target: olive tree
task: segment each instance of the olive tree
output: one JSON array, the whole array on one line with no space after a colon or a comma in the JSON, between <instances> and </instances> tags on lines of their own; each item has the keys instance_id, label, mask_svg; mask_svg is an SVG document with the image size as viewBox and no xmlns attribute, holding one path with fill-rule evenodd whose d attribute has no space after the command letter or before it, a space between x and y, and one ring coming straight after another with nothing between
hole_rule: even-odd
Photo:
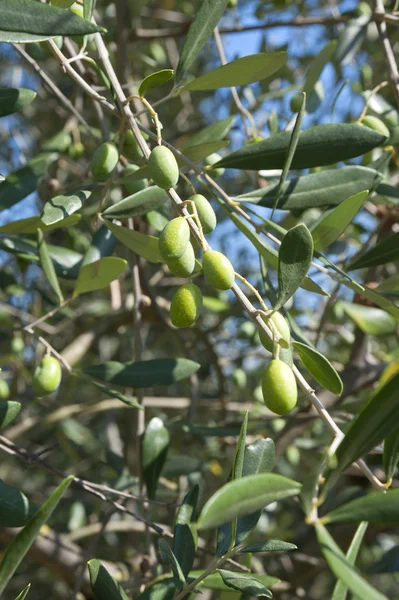
<instances>
[{"instance_id":1,"label":"olive tree","mask_svg":"<svg viewBox=\"0 0 399 600\"><path fill-rule=\"evenodd\" d=\"M398 273L399 244L398 215L399 76L395 59L396 5L361 2L349 11L345 5L233 0L116 0L109 2L90 0L9 0L0 4L1 79L0 286L0 448L3 460L0 472L0 594L6 598L66 598L179 600L204 594L234 599L242 596L344 600L347 596L375 600L394 597L398 552L399 495L397 485L399 436Z\"/></svg>"}]
</instances>

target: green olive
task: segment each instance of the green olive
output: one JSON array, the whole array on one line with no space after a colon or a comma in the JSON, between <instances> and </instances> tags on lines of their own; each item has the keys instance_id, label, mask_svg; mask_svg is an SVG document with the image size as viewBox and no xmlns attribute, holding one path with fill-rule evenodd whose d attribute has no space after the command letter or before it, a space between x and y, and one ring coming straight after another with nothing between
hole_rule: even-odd
<instances>
[{"instance_id":1,"label":"green olive","mask_svg":"<svg viewBox=\"0 0 399 600\"><path fill-rule=\"evenodd\" d=\"M294 374L290 367L284 362L277 359L273 359L268 366L263 375L262 380L262 389L265 404L269 410L279 415L283 415L289 412L296 406L297 400L297 386Z\"/></svg>"},{"instance_id":2,"label":"green olive","mask_svg":"<svg viewBox=\"0 0 399 600\"><path fill-rule=\"evenodd\" d=\"M170 316L172 324L176 327L182 328L192 326L198 318L200 314L202 306L202 295L200 289L194 284L190 283L182 286L177 290L172 300L170 310Z\"/></svg>"},{"instance_id":3,"label":"green olive","mask_svg":"<svg viewBox=\"0 0 399 600\"><path fill-rule=\"evenodd\" d=\"M283 347L287 348L289 346L290 336L290 328L288 323L281 313L275 312L270 318L277 330L281 337L280 338L279 344ZM273 344L266 334L266 333L259 329L259 335L261 343L265 348L271 352L273 351ZM264 317L265 324L270 327L268 324L269 319Z\"/></svg>"},{"instance_id":4,"label":"green olive","mask_svg":"<svg viewBox=\"0 0 399 600\"><path fill-rule=\"evenodd\" d=\"M237 368L232 374L232 378L234 383L237 388L242 389L246 387L247 381L247 375L245 371L241 368Z\"/></svg>"},{"instance_id":5,"label":"green olive","mask_svg":"<svg viewBox=\"0 0 399 600\"><path fill-rule=\"evenodd\" d=\"M130 181L127 179L123 184L126 191L129 195L133 195L133 194L146 188L148 183L146 179L139 179L135 180L133 179ZM139 168L137 165L129 165L124 168L120 177L127 178L135 173Z\"/></svg>"},{"instance_id":6,"label":"green olive","mask_svg":"<svg viewBox=\"0 0 399 600\"><path fill-rule=\"evenodd\" d=\"M383 122L383 121L376 117L371 115L367 115L361 122L361 124L370 128L379 133L387 138L391 137L390 136L390 132L386 125Z\"/></svg>"},{"instance_id":7,"label":"green olive","mask_svg":"<svg viewBox=\"0 0 399 600\"><path fill-rule=\"evenodd\" d=\"M193 273L195 265L195 255L193 247L190 241L181 257L173 259L169 259L166 263L171 273L179 277L189 277Z\"/></svg>"},{"instance_id":8,"label":"green olive","mask_svg":"<svg viewBox=\"0 0 399 600\"><path fill-rule=\"evenodd\" d=\"M171 259L181 258L188 245L190 237L190 229L186 219L182 217L177 217L169 222L162 231L159 237L159 249L161 256L165 262Z\"/></svg>"},{"instance_id":9,"label":"green olive","mask_svg":"<svg viewBox=\"0 0 399 600\"><path fill-rule=\"evenodd\" d=\"M139 144L136 137L131 130L127 130L123 148L123 153L130 161L134 162L139 161L143 159L143 154Z\"/></svg>"},{"instance_id":10,"label":"green olive","mask_svg":"<svg viewBox=\"0 0 399 600\"><path fill-rule=\"evenodd\" d=\"M77 142L73 144L70 147L68 152L71 159L75 161L79 159L84 154L85 150L84 146L81 142Z\"/></svg>"},{"instance_id":11,"label":"green olive","mask_svg":"<svg viewBox=\"0 0 399 600\"><path fill-rule=\"evenodd\" d=\"M35 394L40 397L48 395L57 390L61 382L62 372L59 361L53 357L48 356L43 358L41 362L36 366L33 377L32 387Z\"/></svg>"},{"instance_id":12,"label":"green olive","mask_svg":"<svg viewBox=\"0 0 399 600\"><path fill-rule=\"evenodd\" d=\"M290 107L292 112L294 113L298 113L301 107L303 99L303 95L300 93L298 93L291 98L290 103Z\"/></svg>"},{"instance_id":13,"label":"green olive","mask_svg":"<svg viewBox=\"0 0 399 600\"><path fill-rule=\"evenodd\" d=\"M105 182L110 177L117 165L119 158L118 151L115 145L109 142L104 142L96 149L91 162L91 171L95 179L100 182Z\"/></svg>"},{"instance_id":14,"label":"green olive","mask_svg":"<svg viewBox=\"0 0 399 600\"><path fill-rule=\"evenodd\" d=\"M239 0L228 0L227 4L227 8L233 8L237 7L238 1Z\"/></svg>"},{"instance_id":15,"label":"green olive","mask_svg":"<svg viewBox=\"0 0 399 600\"><path fill-rule=\"evenodd\" d=\"M8 399L10 394L10 391L8 383L2 378L0 376L0 400L4 400L3 401Z\"/></svg>"},{"instance_id":16,"label":"green olive","mask_svg":"<svg viewBox=\"0 0 399 600\"><path fill-rule=\"evenodd\" d=\"M210 285L219 290L227 290L231 288L234 282L235 274L233 266L226 256L219 252L215 251L208 251L204 254L202 263L204 275Z\"/></svg>"},{"instance_id":17,"label":"green olive","mask_svg":"<svg viewBox=\"0 0 399 600\"><path fill-rule=\"evenodd\" d=\"M194 202L203 231L204 234L209 234L215 229L217 222L215 213L211 205L207 199L203 195L199 194L194 194L188 199L193 202Z\"/></svg>"},{"instance_id":18,"label":"green olive","mask_svg":"<svg viewBox=\"0 0 399 600\"><path fill-rule=\"evenodd\" d=\"M151 178L157 186L163 189L168 189L173 188L177 184L179 177L179 168L174 155L166 146L156 146L152 151L148 160L149 171Z\"/></svg>"},{"instance_id":19,"label":"green olive","mask_svg":"<svg viewBox=\"0 0 399 600\"><path fill-rule=\"evenodd\" d=\"M11 342L11 346L12 352L16 354L20 354L24 351L25 347L24 340L20 337L14 337Z\"/></svg>"},{"instance_id":20,"label":"green olive","mask_svg":"<svg viewBox=\"0 0 399 600\"><path fill-rule=\"evenodd\" d=\"M221 160L222 158L218 153L214 153L205 158L206 170L208 172L209 176L215 179L223 175L225 171L226 170L222 167L218 167L212 168L213 165Z\"/></svg>"}]
</instances>

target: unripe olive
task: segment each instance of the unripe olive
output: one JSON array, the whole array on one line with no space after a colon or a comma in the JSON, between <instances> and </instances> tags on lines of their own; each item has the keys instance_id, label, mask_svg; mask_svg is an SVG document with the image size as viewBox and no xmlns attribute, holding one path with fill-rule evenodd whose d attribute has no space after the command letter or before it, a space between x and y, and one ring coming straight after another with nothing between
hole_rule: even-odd
<instances>
[{"instance_id":1,"label":"unripe olive","mask_svg":"<svg viewBox=\"0 0 399 600\"><path fill-rule=\"evenodd\" d=\"M195 265L195 255L193 247L190 241L181 257L173 259L169 259L166 263L170 271L175 275L179 277L189 277L193 273Z\"/></svg>"},{"instance_id":2,"label":"unripe olive","mask_svg":"<svg viewBox=\"0 0 399 600\"><path fill-rule=\"evenodd\" d=\"M179 177L179 168L174 155L166 146L156 146L152 151L148 160L149 171L152 179L157 186L163 189L168 189L172 188L177 184Z\"/></svg>"},{"instance_id":3,"label":"unripe olive","mask_svg":"<svg viewBox=\"0 0 399 600\"><path fill-rule=\"evenodd\" d=\"M207 251L203 257L202 266L205 277L210 285L219 290L227 290L231 288L234 282L235 275L233 266L226 256L219 252L215 251Z\"/></svg>"},{"instance_id":4,"label":"unripe olive","mask_svg":"<svg viewBox=\"0 0 399 600\"><path fill-rule=\"evenodd\" d=\"M290 101L290 105L291 111L295 113L299 112L300 109L302 104L303 98L303 96L300 92L292 97Z\"/></svg>"},{"instance_id":5,"label":"unripe olive","mask_svg":"<svg viewBox=\"0 0 399 600\"><path fill-rule=\"evenodd\" d=\"M202 295L200 289L194 284L190 283L182 286L177 290L172 300L170 310L170 316L172 324L177 327L188 327L195 323L199 316L202 306Z\"/></svg>"},{"instance_id":6,"label":"unripe olive","mask_svg":"<svg viewBox=\"0 0 399 600\"><path fill-rule=\"evenodd\" d=\"M204 235L210 233L215 229L217 222L215 213L211 205L207 199L203 195L199 194L194 194L188 199L194 202L203 231Z\"/></svg>"},{"instance_id":7,"label":"unripe olive","mask_svg":"<svg viewBox=\"0 0 399 600\"><path fill-rule=\"evenodd\" d=\"M232 377L233 381L237 388L242 389L246 387L247 381L247 376L245 371L241 368L237 368L232 374Z\"/></svg>"},{"instance_id":8,"label":"unripe olive","mask_svg":"<svg viewBox=\"0 0 399 600\"><path fill-rule=\"evenodd\" d=\"M72 144L69 149L68 151L69 155L72 160L78 160L84 153L85 149L84 145L80 142L75 142L77 143Z\"/></svg>"},{"instance_id":9,"label":"unripe olive","mask_svg":"<svg viewBox=\"0 0 399 600\"><path fill-rule=\"evenodd\" d=\"M371 115L367 115L361 122L361 124L366 126L374 130L384 136L388 138L390 137L390 132L386 125L378 118Z\"/></svg>"},{"instance_id":10,"label":"unripe olive","mask_svg":"<svg viewBox=\"0 0 399 600\"><path fill-rule=\"evenodd\" d=\"M205 158L205 163L207 166L206 170L208 173L210 177L214 178L214 179L223 175L225 171L224 167L219 167L211 168L214 164L221 160L222 157L217 153L214 153Z\"/></svg>"},{"instance_id":11,"label":"unripe olive","mask_svg":"<svg viewBox=\"0 0 399 600\"><path fill-rule=\"evenodd\" d=\"M282 347L288 347L290 339L290 328L288 323L281 313L276 312L269 318L271 319L264 318L265 323L271 328L267 321L272 321L281 337L279 343ZM259 329L259 335L261 343L265 348L271 352L273 351L273 344L266 334L266 333Z\"/></svg>"},{"instance_id":12,"label":"unripe olive","mask_svg":"<svg viewBox=\"0 0 399 600\"><path fill-rule=\"evenodd\" d=\"M131 130L127 130L123 148L123 154L130 160L134 162L143 159L143 154L136 137Z\"/></svg>"},{"instance_id":13,"label":"unripe olive","mask_svg":"<svg viewBox=\"0 0 399 600\"><path fill-rule=\"evenodd\" d=\"M159 250L162 258L166 261L173 259L180 258L186 250L190 237L190 229L186 219L182 217L178 217L171 220L163 229L159 237Z\"/></svg>"},{"instance_id":14,"label":"unripe olive","mask_svg":"<svg viewBox=\"0 0 399 600\"><path fill-rule=\"evenodd\" d=\"M20 354L24 351L25 347L24 340L20 337L14 337L11 342L11 346L12 352L16 354Z\"/></svg>"},{"instance_id":15,"label":"unripe olive","mask_svg":"<svg viewBox=\"0 0 399 600\"><path fill-rule=\"evenodd\" d=\"M9 386L7 382L2 378L0 376L0 400L6 400L9 398L10 392Z\"/></svg>"},{"instance_id":16,"label":"unripe olive","mask_svg":"<svg viewBox=\"0 0 399 600\"><path fill-rule=\"evenodd\" d=\"M132 195L139 191L144 190L147 186L147 179L142 179L138 180L125 181L123 184L127 193L130 195ZM136 165L127 165L122 172L121 177L125 178L133 174L140 168Z\"/></svg>"},{"instance_id":17,"label":"unripe olive","mask_svg":"<svg viewBox=\"0 0 399 600\"><path fill-rule=\"evenodd\" d=\"M228 8L235 8L237 6L238 2L238 0L228 0L227 7Z\"/></svg>"},{"instance_id":18,"label":"unripe olive","mask_svg":"<svg viewBox=\"0 0 399 600\"><path fill-rule=\"evenodd\" d=\"M289 366L282 361L277 359L273 359L268 366L263 375L262 380L262 388L265 405L273 412L279 415L283 415L289 412L296 406L297 400L297 386L294 374Z\"/></svg>"},{"instance_id":19,"label":"unripe olive","mask_svg":"<svg viewBox=\"0 0 399 600\"><path fill-rule=\"evenodd\" d=\"M41 362L37 365L33 376L32 387L35 394L40 397L48 395L57 390L61 382L62 372L59 361L53 357L48 356L43 358Z\"/></svg>"},{"instance_id":20,"label":"unripe olive","mask_svg":"<svg viewBox=\"0 0 399 600\"><path fill-rule=\"evenodd\" d=\"M100 182L105 182L111 175L118 163L119 158L118 151L115 145L109 142L104 142L96 149L91 162L91 171L95 179Z\"/></svg>"}]
</instances>

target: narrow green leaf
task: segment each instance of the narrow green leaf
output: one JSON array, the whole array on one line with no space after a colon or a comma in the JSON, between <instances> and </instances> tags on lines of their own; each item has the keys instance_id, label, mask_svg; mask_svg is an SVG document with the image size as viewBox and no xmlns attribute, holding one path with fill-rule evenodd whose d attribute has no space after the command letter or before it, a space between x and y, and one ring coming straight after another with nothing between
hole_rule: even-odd
<instances>
[{"instance_id":1,"label":"narrow green leaf","mask_svg":"<svg viewBox=\"0 0 399 600\"><path fill-rule=\"evenodd\" d=\"M90 383L99 389L109 397L115 397L122 401L123 403L143 411L143 407L139 403L129 396L120 393L119 391L112 389L105 385L92 379L91 378Z\"/></svg>"},{"instance_id":2,"label":"narrow green leaf","mask_svg":"<svg viewBox=\"0 0 399 600\"><path fill-rule=\"evenodd\" d=\"M329 169L287 180L282 187L276 208L282 210L305 210L309 208L336 206L348 198L348 193L351 197L366 189L373 190L381 179L381 174L372 169L359 166L345 166L339 169ZM241 195L234 198L235 201L256 203L261 206L272 207L276 202L278 182L267 186Z\"/></svg>"},{"instance_id":3,"label":"narrow green leaf","mask_svg":"<svg viewBox=\"0 0 399 600\"><path fill-rule=\"evenodd\" d=\"M205 578L205 579L197 585L199 589L203 588L218 591L227 591L231 592L231 588L224 582L218 570ZM256 575L258 581L268 588L277 583L279 583L280 580L274 577L266 575ZM189 578L197 578L204 573L202 570L195 570L189 573ZM245 576L251 577L253 575L250 573L240 573L240 575Z\"/></svg>"},{"instance_id":4,"label":"narrow green leaf","mask_svg":"<svg viewBox=\"0 0 399 600\"><path fill-rule=\"evenodd\" d=\"M370 15L362 15L354 19L351 19L346 23L339 36L337 41L337 45L335 59L338 63L342 63L344 65L351 63L361 46L367 34L367 27L370 21Z\"/></svg>"},{"instance_id":5,"label":"narrow green leaf","mask_svg":"<svg viewBox=\"0 0 399 600\"><path fill-rule=\"evenodd\" d=\"M399 427L398 430L390 434L384 441L383 462L387 480L392 482L399 460Z\"/></svg>"},{"instance_id":6,"label":"narrow green leaf","mask_svg":"<svg viewBox=\"0 0 399 600\"><path fill-rule=\"evenodd\" d=\"M51 38L58 36L69 36L90 34L105 30L101 27L97 26L81 18L70 11L66 11L63 9L45 4L38 3L33 0L12 0L12 2L2 2L0 8L0 22L3 31L15 33L23 33L47 36Z\"/></svg>"},{"instance_id":7,"label":"narrow green leaf","mask_svg":"<svg viewBox=\"0 0 399 600\"><path fill-rule=\"evenodd\" d=\"M286 542L278 540L267 540L262 542L258 542L247 545L240 549L240 552L245 553L257 553L282 551L286 552L287 551L296 550L297 546L291 543Z\"/></svg>"},{"instance_id":8,"label":"narrow green leaf","mask_svg":"<svg viewBox=\"0 0 399 600\"><path fill-rule=\"evenodd\" d=\"M371 564L370 571L371 574L388 573L397 573L399 570L399 544L391 548L388 552L384 553L380 560L379 560L372 565Z\"/></svg>"},{"instance_id":9,"label":"narrow green leaf","mask_svg":"<svg viewBox=\"0 0 399 600\"><path fill-rule=\"evenodd\" d=\"M195 524L194 519L199 493L199 486L195 485L186 495L182 503L177 512L174 529L173 546L173 551L175 556L181 567L183 574L187 578L195 558L198 541L198 537Z\"/></svg>"},{"instance_id":10,"label":"narrow green leaf","mask_svg":"<svg viewBox=\"0 0 399 600\"><path fill-rule=\"evenodd\" d=\"M0 404L0 429L5 427L20 413L22 406L19 402L11 401L2 401Z\"/></svg>"},{"instance_id":11,"label":"narrow green leaf","mask_svg":"<svg viewBox=\"0 0 399 600\"><path fill-rule=\"evenodd\" d=\"M31 234L36 233L38 229L44 232L51 231L60 228L66 228L75 226L81 219L81 215L74 214L60 221L48 226L43 223L40 216L35 216L15 221L10 222L0 227L0 233L23 234Z\"/></svg>"},{"instance_id":12,"label":"narrow green leaf","mask_svg":"<svg viewBox=\"0 0 399 600\"><path fill-rule=\"evenodd\" d=\"M91 191L80 190L69 193L69 194L57 196L46 202L42 210L41 217L42 224L49 226L64 220L69 216L80 210L83 204L91 195Z\"/></svg>"},{"instance_id":13,"label":"narrow green leaf","mask_svg":"<svg viewBox=\"0 0 399 600\"><path fill-rule=\"evenodd\" d=\"M399 307L387 298L375 290L368 287L363 286L355 281L353 280L349 280L346 278L340 278L336 280L338 281L362 296L367 299L381 307L391 314L399 322Z\"/></svg>"},{"instance_id":14,"label":"narrow green leaf","mask_svg":"<svg viewBox=\"0 0 399 600\"><path fill-rule=\"evenodd\" d=\"M127 261L117 257L104 257L97 261L82 266L80 270L73 294L73 298L80 294L100 289L108 286L111 282L119 277L124 271L127 265Z\"/></svg>"},{"instance_id":15,"label":"narrow green leaf","mask_svg":"<svg viewBox=\"0 0 399 600\"><path fill-rule=\"evenodd\" d=\"M176 591L176 588L174 578L170 577L167 577L147 587L145 591L137 597L137 600L172 600Z\"/></svg>"},{"instance_id":16,"label":"narrow green leaf","mask_svg":"<svg viewBox=\"0 0 399 600\"><path fill-rule=\"evenodd\" d=\"M41 528L48 520L74 478L72 475L62 481L50 497L40 508L23 529L17 535L9 545L4 555L0 565L0 594L2 594L21 562L33 543Z\"/></svg>"},{"instance_id":17,"label":"narrow green leaf","mask_svg":"<svg viewBox=\"0 0 399 600\"><path fill-rule=\"evenodd\" d=\"M350 563L345 556L329 533L322 524L316 525L316 533L323 555L336 578L343 582L346 586L354 595L354 596L363 600L388 600L387 597L379 592L366 581Z\"/></svg>"},{"instance_id":18,"label":"narrow green leaf","mask_svg":"<svg viewBox=\"0 0 399 600\"><path fill-rule=\"evenodd\" d=\"M364 333L374 336L390 334L395 332L397 325L395 317L383 310L379 308L372 307L359 304L353 304L342 300L339 304L345 312Z\"/></svg>"},{"instance_id":19,"label":"narrow green leaf","mask_svg":"<svg viewBox=\"0 0 399 600\"><path fill-rule=\"evenodd\" d=\"M340 204L321 221L317 225L312 231L312 235L315 249L320 251L336 241L352 221L363 205L368 196L369 190L364 190L348 198Z\"/></svg>"},{"instance_id":20,"label":"narrow green leaf","mask_svg":"<svg viewBox=\"0 0 399 600\"><path fill-rule=\"evenodd\" d=\"M315 349L300 342L293 341L292 344L302 361L304 365L309 372L320 385L331 392L337 395L341 395L343 390L343 383L338 373L325 356Z\"/></svg>"},{"instance_id":21,"label":"narrow green leaf","mask_svg":"<svg viewBox=\"0 0 399 600\"><path fill-rule=\"evenodd\" d=\"M116 239L108 228L103 224L95 233L90 245L85 254L82 262L82 266L89 264L107 256L112 255L116 244Z\"/></svg>"},{"instance_id":22,"label":"narrow green leaf","mask_svg":"<svg viewBox=\"0 0 399 600\"><path fill-rule=\"evenodd\" d=\"M234 480L242 477L243 475L244 458L246 449L246 436L247 432L248 420L249 411L246 411L240 433L237 443L235 455L232 472L231 479Z\"/></svg>"},{"instance_id":23,"label":"narrow green leaf","mask_svg":"<svg viewBox=\"0 0 399 600\"><path fill-rule=\"evenodd\" d=\"M37 94L35 91L23 88L0 88L0 118L22 110L27 105L31 103L35 98Z\"/></svg>"},{"instance_id":24,"label":"narrow green leaf","mask_svg":"<svg viewBox=\"0 0 399 600\"><path fill-rule=\"evenodd\" d=\"M53 263L48 250L46 242L44 240L43 233L39 228L38 233L38 253L41 265L41 266L52 289L56 295L60 303L63 302L63 296L58 280Z\"/></svg>"},{"instance_id":25,"label":"narrow green leaf","mask_svg":"<svg viewBox=\"0 0 399 600\"><path fill-rule=\"evenodd\" d=\"M323 494L334 484L342 471L359 458L365 455L380 443L392 433L398 430L399 414L399 403L397 402L399 385L399 373L396 373L383 387L378 389L374 395L359 414L353 421L345 437L339 446L336 453L337 461L334 470L328 474L323 490Z\"/></svg>"},{"instance_id":26,"label":"narrow green leaf","mask_svg":"<svg viewBox=\"0 0 399 600\"><path fill-rule=\"evenodd\" d=\"M229 145L229 140L222 140L216 141L202 143L197 145L191 145L184 149L184 153L187 158L194 162L197 161L202 160L214 153L218 152L221 149ZM180 163L179 156L178 158L178 163ZM184 161L180 161L184 164Z\"/></svg>"},{"instance_id":27,"label":"narrow green leaf","mask_svg":"<svg viewBox=\"0 0 399 600\"><path fill-rule=\"evenodd\" d=\"M36 510L36 508L22 492L16 488L8 485L0 479L0 526L7 527L22 527L26 524Z\"/></svg>"},{"instance_id":28,"label":"narrow green leaf","mask_svg":"<svg viewBox=\"0 0 399 600\"><path fill-rule=\"evenodd\" d=\"M169 81L173 76L175 72L171 69L164 69L157 72L151 74L144 78L140 84L138 90L138 94L143 97L149 92L163 85Z\"/></svg>"},{"instance_id":29,"label":"narrow green leaf","mask_svg":"<svg viewBox=\"0 0 399 600\"><path fill-rule=\"evenodd\" d=\"M389 277L379 284L377 288L379 292L386 291L399 291L399 274L396 274Z\"/></svg>"},{"instance_id":30,"label":"narrow green leaf","mask_svg":"<svg viewBox=\"0 0 399 600\"><path fill-rule=\"evenodd\" d=\"M323 517L323 523L357 523L360 521L367 521L373 524L394 526L399 524L399 488L389 490L385 493L373 492L344 504L340 506Z\"/></svg>"},{"instance_id":31,"label":"narrow green leaf","mask_svg":"<svg viewBox=\"0 0 399 600\"><path fill-rule=\"evenodd\" d=\"M179 60L176 71L176 83L178 84L182 78L185 72L189 69L208 40L226 8L228 0L203 0L190 27L182 47Z\"/></svg>"},{"instance_id":32,"label":"narrow green leaf","mask_svg":"<svg viewBox=\"0 0 399 600\"><path fill-rule=\"evenodd\" d=\"M163 468L166 458L170 441L170 437L169 432L160 418L155 417L149 421L144 434L142 445L142 466L143 476L146 486L149 499L154 499L159 478Z\"/></svg>"},{"instance_id":33,"label":"narrow green leaf","mask_svg":"<svg viewBox=\"0 0 399 600\"><path fill-rule=\"evenodd\" d=\"M218 569L218 572L221 576L224 582L228 587L239 591L246 595L257 597L261 596L267 598L272 598L272 594L270 590L265 587L258 579L257 575L250 573L234 572L222 569Z\"/></svg>"},{"instance_id":34,"label":"narrow green leaf","mask_svg":"<svg viewBox=\"0 0 399 600\"><path fill-rule=\"evenodd\" d=\"M201 513L198 523L198 529L206 529L218 526L261 509L273 502L299 494L302 484L276 474L267 473L248 476L228 483L221 487L206 503Z\"/></svg>"},{"instance_id":35,"label":"narrow green leaf","mask_svg":"<svg viewBox=\"0 0 399 600\"><path fill-rule=\"evenodd\" d=\"M147 235L140 232L116 225L104 219L104 223L117 239L128 248L140 256L153 263L162 262L158 246L158 238L153 236Z\"/></svg>"},{"instance_id":36,"label":"narrow green leaf","mask_svg":"<svg viewBox=\"0 0 399 600\"><path fill-rule=\"evenodd\" d=\"M130 363L123 363L112 361L86 368L83 372L87 375L106 382L126 387L139 388L144 387L167 386L187 378L199 370L200 365L196 362L183 358L166 358Z\"/></svg>"},{"instance_id":37,"label":"narrow green leaf","mask_svg":"<svg viewBox=\"0 0 399 600\"><path fill-rule=\"evenodd\" d=\"M184 90L194 91L205 90L212 90L225 87L242 86L257 82L268 77L276 72L286 63L287 57L287 52L274 52L272 53L259 53L241 57L218 68L207 72L191 81L184 86Z\"/></svg>"},{"instance_id":38,"label":"narrow green leaf","mask_svg":"<svg viewBox=\"0 0 399 600\"><path fill-rule=\"evenodd\" d=\"M313 256L313 240L311 234L305 224L301 223L288 231L283 238L278 255L278 291L277 298L274 310L279 310L293 295L302 284L306 276L311 264Z\"/></svg>"},{"instance_id":39,"label":"narrow green leaf","mask_svg":"<svg viewBox=\"0 0 399 600\"><path fill-rule=\"evenodd\" d=\"M366 252L351 264L349 265L348 270L352 270L385 264L399 260L399 231L391 236L383 240Z\"/></svg>"},{"instance_id":40,"label":"narrow green leaf","mask_svg":"<svg viewBox=\"0 0 399 600\"><path fill-rule=\"evenodd\" d=\"M39 181L46 172L49 165L56 160L58 155L55 153L45 153L36 156L24 167L8 175L5 180L0 183L0 211L10 208L28 195L36 190ZM32 0L32 2L36 7L38 4Z\"/></svg>"},{"instance_id":41,"label":"narrow green leaf","mask_svg":"<svg viewBox=\"0 0 399 600\"><path fill-rule=\"evenodd\" d=\"M355 564L358 553L368 526L368 522L361 522L358 527L356 531L346 554L346 558L351 565ZM342 581L338 580L334 589L333 594L331 600L346 600L348 591L348 588Z\"/></svg>"},{"instance_id":42,"label":"narrow green leaf","mask_svg":"<svg viewBox=\"0 0 399 600\"><path fill-rule=\"evenodd\" d=\"M292 169L301 169L332 164L362 155L385 142L387 138L369 128L356 124L321 124L301 132L297 146L297 150L291 164ZM214 166L250 170L276 169L283 168L286 158L291 138L291 132L283 131L262 141L249 144L222 159Z\"/></svg>"},{"instance_id":43,"label":"narrow green leaf","mask_svg":"<svg viewBox=\"0 0 399 600\"><path fill-rule=\"evenodd\" d=\"M101 215L107 219L136 217L157 209L164 205L168 198L166 191L156 186L151 186L125 198L107 208Z\"/></svg>"},{"instance_id":44,"label":"narrow green leaf","mask_svg":"<svg viewBox=\"0 0 399 600\"><path fill-rule=\"evenodd\" d=\"M128 600L128 597L122 588L107 571L98 559L93 559L88 562L88 567L90 578L90 582L95 600Z\"/></svg>"},{"instance_id":45,"label":"narrow green leaf","mask_svg":"<svg viewBox=\"0 0 399 600\"><path fill-rule=\"evenodd\" d=\"M197 133L189 137L184 143L182 147L183 153L187 147L201 145L207 143L224 140L232 127L235 119L234 114L225 119L217 121L202 129Z\"/></svg>"},{"instance_id":46,"label":"narrow green leaf","mask_svg":"<svg viewBox=\"0 0 399 600\"><path fill-rule=\"evenodd\" d=\"M25 600L25 599L27 596L31 587L31 584L27 584L29 585L19 594L15 600Z\"/></svg>"},{"instance_id":47,"label":"narrow green leaf","mask_svg":"<svg viewBox=\"0 0 399 600\"><path fill-rule=\"evenodd\" d=\"M337 43L335 40L327 43L321 51L317 53L315 57L307 70L305 82L303 89L303 91L309 99L318 81L323 70L325 66L332 58L336 50Z\"/></svg>"},{"instance_id":48,"label":"narrow green leaf","mask_svg":"<svg viewBox=\"0 0 399 600\"><path fill-rule=\"evenodd\" d=\"M172 570L174 577L175 585L177 589L183 589L186 580L179 563L169 545L165 539L161 537L158 541L158 545L161 561L161 562L170 566Z\"/></svg>"}]
</instances>

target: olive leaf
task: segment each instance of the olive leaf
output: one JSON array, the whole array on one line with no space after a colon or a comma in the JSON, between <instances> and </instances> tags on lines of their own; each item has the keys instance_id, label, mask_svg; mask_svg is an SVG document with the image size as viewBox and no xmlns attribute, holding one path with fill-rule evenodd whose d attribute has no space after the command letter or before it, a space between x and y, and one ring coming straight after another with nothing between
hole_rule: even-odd
<instances>
[{"instance_id":1,"label":"olive leaf","mask_svg":"<svg viewBox=\"0 0 399 600\"><path fill-rule=\"evenodd\" d=\"M46 242L44 240L43 233L39 228L38 233L38 253L40 261L42 268L51 287L58 298L59 302L62 303L64 299L58 280L52 260L50 256Z\"/></svg>"},{"instance_id":2,"label":"olive leaf","mask_svg":"<svg viewBox=\"0 0 399 600\"><path fill-rule=\"evenodd\" d=\"M96 559L93 559L87 562L90 579L92 589L95 600L128 600L128 597L122 588L109 573L106 568L102 565L100 561Z\"/></svg>"},{"instance_id":3,"label":"olive leaf","mask_svg":"<svg viewBox=\"0 0 399 600\"><path fill-rule=\"evenodd\" d=\"M300 342L293 341L292 344L309 373L316 379L316 381L326 389L337 395L341 395L343 388L342 380L337 372L325 356L314 348Z\"/></svg>"},{"instance_id":4,"label":"olive leaf","mask_svg":"<svg viewBox=\"0 0 399 600\"><path fill-rule=\"evenodd\" d=\"M175 72L171 69L164 69L157 72L151 74L144 78L140 84L138 90L139 96L145 96L148 92L153 90L161 86L169 81L173 76Z\"/></svg>"},{"instance_id":5,"label":"olive leaf","mask_svg":"<svg viewBox=\"0 0 399 600\"><path fill-rule=\"evenodd\" d=\"M34 100L37 94L35 91L23 88L0 88L0 117L3 117L19 111Z\"/></svg>"},{"instance_id":6,"label":"olive leaf","mask_svg":"<svg viewBox=\"0 0 399 600\"><path fill-rule=\"evenodd\" d=\"M368 526L368 522L361 522L358 527L356 531L346 554L346 558L350 564L354 565L362 543L365 534ZM331 600L346 600L348 591L348 587L340 580L338 580L335 586Z\"/></svg>"}]
</instances>

